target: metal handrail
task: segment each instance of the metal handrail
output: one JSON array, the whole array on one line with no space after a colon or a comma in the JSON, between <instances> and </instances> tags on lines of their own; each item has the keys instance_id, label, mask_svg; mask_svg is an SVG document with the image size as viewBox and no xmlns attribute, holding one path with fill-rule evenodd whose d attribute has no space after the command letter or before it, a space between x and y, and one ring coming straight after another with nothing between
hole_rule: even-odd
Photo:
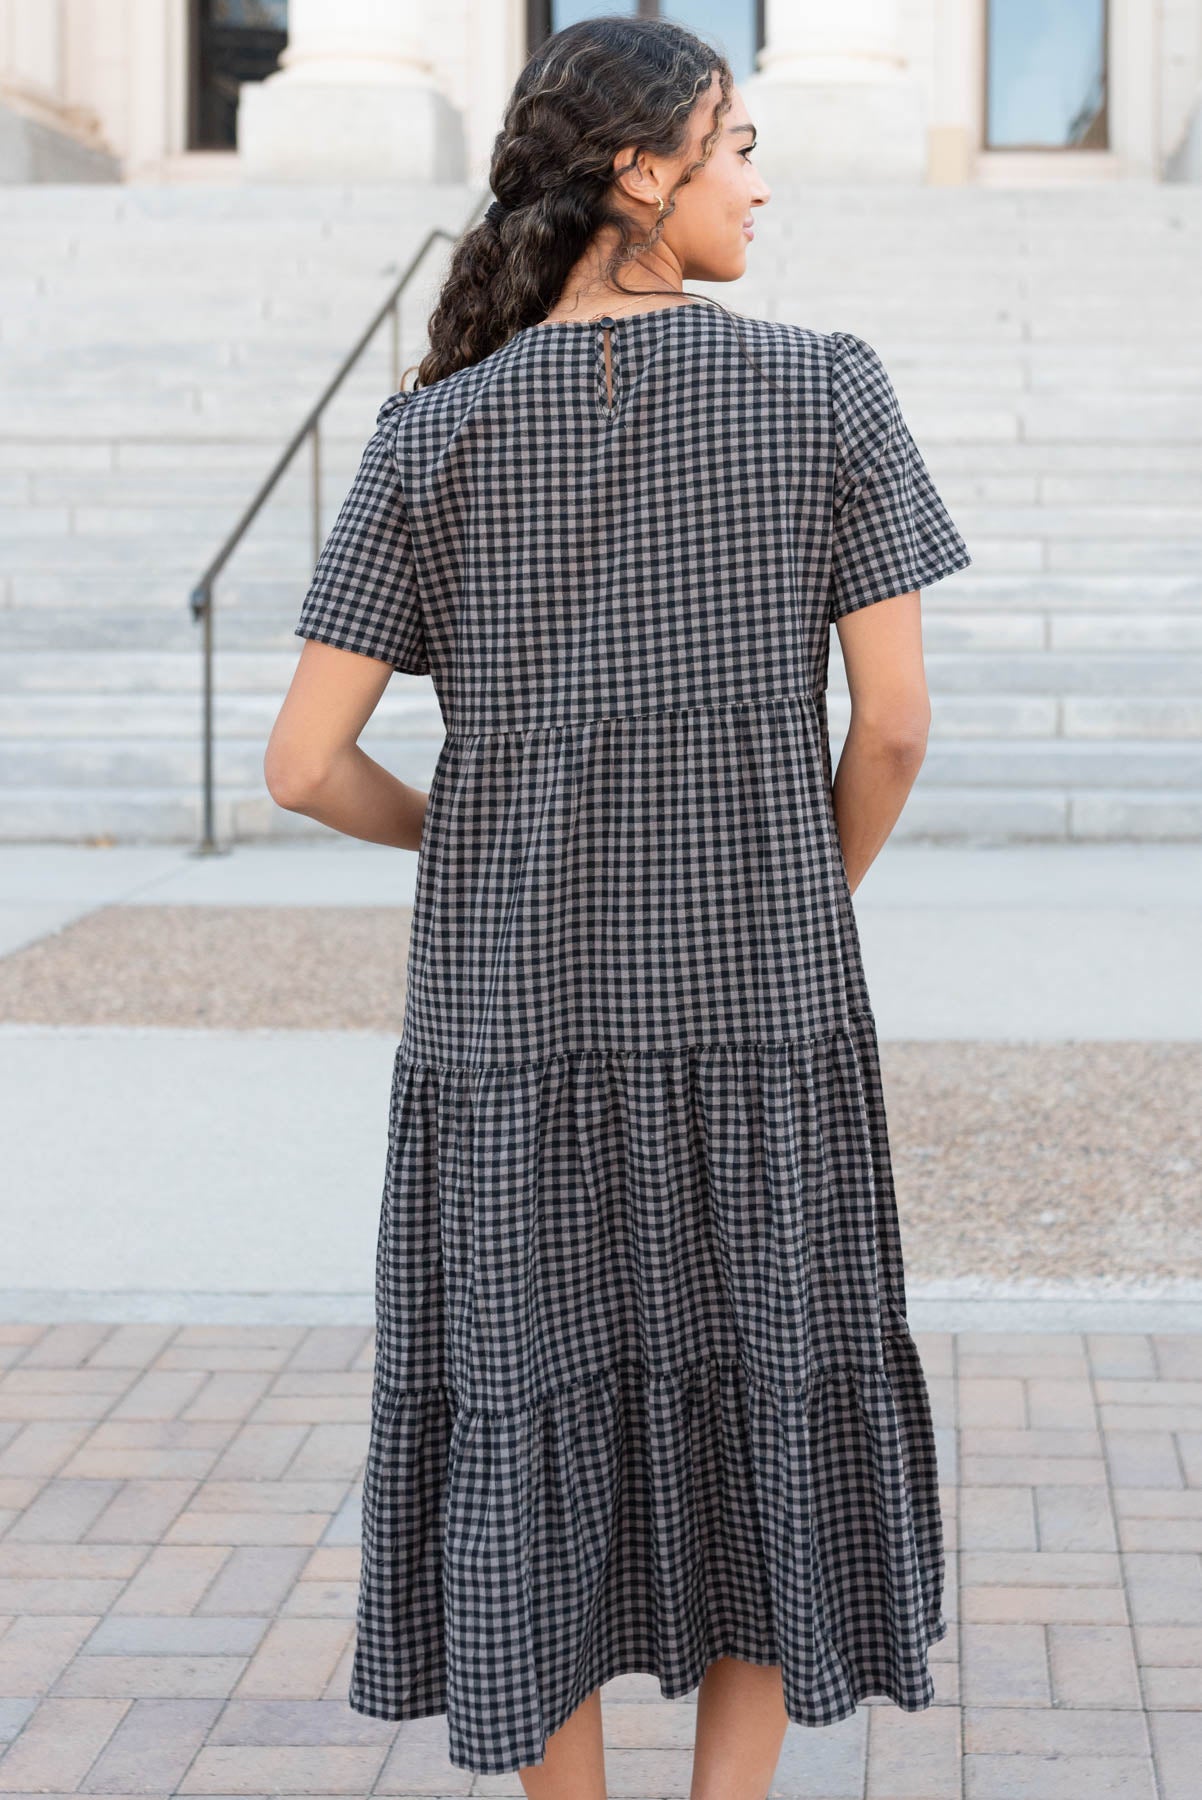
<instances>
[{"instance_id":1,"label":"metal handrail","mask_svg":"<svg viewBox=\"0 0 1202 1800\"><path fill-rule=\"evenodd\" d=\"M437 226L431 229L367 327L288 442L254 496L191 591L190 604L193 617L203 624L202 767L202 836L193 854L222 854L214 836L213 713L213 593L216 579L307 437L311 441L312 463L311 489L313 554L315 563L322 549L320 478L321 472L320 421L325 409L388 316L392 319L391 340L392 376L394 392L400 386L401 297L432 243L441 237L454 242L475 222L489 194L487 189L478 196L458 234Z\"/></svg>"}]
</instances>

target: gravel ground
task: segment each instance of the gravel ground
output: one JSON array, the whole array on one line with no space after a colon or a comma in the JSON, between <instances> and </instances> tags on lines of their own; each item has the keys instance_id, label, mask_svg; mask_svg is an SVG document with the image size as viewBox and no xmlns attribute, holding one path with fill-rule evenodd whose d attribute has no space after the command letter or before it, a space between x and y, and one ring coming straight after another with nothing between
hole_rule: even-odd
<instances>
[{"instance_id":1,"label":"gravel ground","mask_svg":"<svg viewBox=\"0 0 1202 1800\"><path fill-rule=\"evenodd\" d=\"M1202 1278L1202 1044L1182 1042L887 1042L881 1052L908 1281L979 1275L1001 1280L1162 1280ZM401 1031L410 915L408 908L114 907L100 909L0 961L0 1020L60 1025Z\"/></svg>"},{"instance_id":2,"label":"gravel ground","mask_svg":"<svg viewBox=\"0 0 1202 1800\"><path fill-rule=\"evenodd\" d=\"M409 907L145 906L101 908L0 960L0 1020L56 1024L192 1026L209 1029L329 1029L401 1031L411 914Z\"/></svg>"}]
</instances>

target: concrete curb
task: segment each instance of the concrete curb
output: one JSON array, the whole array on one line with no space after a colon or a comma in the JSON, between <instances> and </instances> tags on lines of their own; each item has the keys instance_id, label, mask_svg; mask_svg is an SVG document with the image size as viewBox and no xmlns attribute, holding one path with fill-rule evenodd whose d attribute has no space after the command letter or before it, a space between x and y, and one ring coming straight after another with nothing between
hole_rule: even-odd
<instances>
[{"instance_id":1,"label":"concrete curb","mask_svg":"<svg viewBox=\"0 0 1202 1800\"><path fill-rule=\"evenodd\" d=\"M909 1323L917 1332L1202 1332L1202 1281L1156 1284L1091 1282L1073 1283L993 1283L983 1277L930 1284L906 1284ZM371 1292L219 1292L156 1290L31 1289L0 1289L0 1323L153 1322L188 1324L374 1325L374 1298Z\"/></svg>"}]
</instances>

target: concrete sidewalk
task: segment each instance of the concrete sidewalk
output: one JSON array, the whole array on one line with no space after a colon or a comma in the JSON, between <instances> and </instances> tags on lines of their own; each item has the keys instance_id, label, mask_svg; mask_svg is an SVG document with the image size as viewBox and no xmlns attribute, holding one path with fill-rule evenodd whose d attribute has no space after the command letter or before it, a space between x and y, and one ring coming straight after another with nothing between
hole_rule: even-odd
<instances>
[{"instance_id":1,"label":"concrete sidewalk","mask_svg":"<svg viewBox=\"0 0 1202 1800\"><path fill-rule=\"evenodd\" d=\"M881 1039L887 1038L1202 1039L1202 846L1190 844L958 846L886 845L854 896ZM412 906L417 854L330 837L316 845L251 843L214 857L196 857L189 848L10 845L0 850L0 954L10 953L100 906Z\"/></svg>"},{"instance_id":2,"label":"concrete sidewalk","mask_svg":"<svg viewBox=\"0 0 1202 1800\"><path fill-rule=\"evenodd\" d=\"M7 1134L10 1180L0 1222L8 1250L0 1318L48 1320L88 1318L368 1323L392 1061L401 1025L402 908L412 904L416 855L332 838L321 845L238 846L228 855L197 859L188 848L6 847L0 859L0 1076L15 1125ZM1202 1327L1202 1239L1175 1271L1173 1232L1202 1185L1179 1062L1147 1062L1159 1045L1185 1051L1202 1037L1202 849L1197 846L952 848L887 845L854 901L883 1048L899 1044L896 1066L917 1111L936 1075L947 1089L944 1108L908 1146L910 1098L895 1121L900 1178L961 1130L960 1113L1006 1080L1014 1105L1031 1106L1041 1080L1061 1079L1066 1096L1047 1123L1067 1143L1068 1106L1074 1107L1076 1162L1059 1174L1096 1208L1090 1118L1115 1129L1115 1062L1138 1040L1144 1080L1121 1127L1131 1172L1110 1200L1131 1241L1151 1242L1136 1210L1153 1150L1179 1136L1178 1154L1154 1178L1176 1194L1176 1210L1150 1222L1162 1234L1154 1269L1095 1263L1078 1270L1071 1252L1042 1258L1037 1279L1015 1243L993 1263L941 1254L939 1282L924 1280L925 1248L948 1240L939 1220L902 1215L913 1322L925 1329L1183 1330ZM1030 1229L1037 1196L998 1168L992 1194L967 1186L963 1155L954 1176L985 1251ZM194 1029L180 995L200 987L223 1028ZM184 971L177 966L204 923L229 925ZM1060 1046L1081 1055L1073 1067L1042 1073L1029 1058ZM344 1004L346 984L365 973L372 1006ZM119 1023L136 988L149 1023ZM273 953L279 965L260 993L255 985ZM252 945L248 923L259 918L268 929ZM292 1029L275 1028L287 1003Z\"/></svg>"},{"instance_id":3,"label":"concrete sidewalk","mask_svg":"<svg viewBox=\"0 0 1202 1800\"><path fill-rule=\"evenodd\" d=\"M374 1356L372 1288L388 1096L416 856L334 840L319 846L248 846L209 860L178 850L17 846L0 854L0 1080L8 1108L0 1310L0 1794L395 1796L520 1795L518 1776L475 1776L448 1763L444 1716L391 1725L347 1707L359 1564L360 1502ZM948 1635L930 1650L937 1702L913 1716L876 1697L838 1726L789 1729L771 1794L799 1800L1194 1800L1202 1755L1202 1152L1198 1145L1202 849L1159 846L947 849L887 847L855 899L889 1080L910 1313L934 1408L944 1520ZM646 1799L688 1794L695 1695L669 1702L647 1671L603 1688L609 1793Z\"/></svg>"}]
</instances>

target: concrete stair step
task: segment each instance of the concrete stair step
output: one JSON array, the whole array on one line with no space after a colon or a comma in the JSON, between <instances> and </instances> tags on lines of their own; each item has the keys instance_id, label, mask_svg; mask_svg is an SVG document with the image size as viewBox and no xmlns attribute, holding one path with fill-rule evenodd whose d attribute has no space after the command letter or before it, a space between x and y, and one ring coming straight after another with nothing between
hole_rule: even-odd
<instances>
[{"instance_id":1,"label":"concrete stair step","mask_svg":"<svg viewBox=\"0 0 1202 1800\"><path fill-rule=\"evenodd\" d=\"M1202 735L1158 742L1044 738L1025 739L944 737L932 732L921 774L926 786L1003 787L1025 790L1202 790ZM200 779L201 759L197 708L176 704L169 728L115 736L81 729L74 736L6 736L0 788L110 786L114 788L189 785ZM221 786L260 782L267 732L276 707L265 703L243 707L227 696L217 714L215 758ZM373 718L364 744L406 780L412 754L436 753L443 736L434 717L415 710L410 719ZM832 750L836 760L843 731L832 716Z\"/></svg>"},{"instance_id":2,"label":"concrete stair step","mask_svg":"<svg viewBox=\"0 0 1202 1800\"><path fill-rule=\"evenodd\" d=\"M199 738L163 735L132 738L83 737L57 740L8 740L0 781L0 792L88 788L196 793L202 777L202 758ZM262 788L266 731L242 734L217 731L214 754L217 781L223 792L233 788L257 791ZM417 779L407 771L419 766L432 769L441 744L441 733L384 734L377 730L363 744L405 780Z\"/></svg>"},{"instance_id":3,"label":"concrete stair step","mask_svg":"<svg viewBox=\"0 0 1202 1800\"><path fill-rule=\"evenodd\" d=\"M737 311L859 333L882 353L938 485L974 552L974 567L924 593L924 644L935 715L927 757L898 835L1196 838L1202 830L1202 354L1193 321L1202 273L1202 190L1108 182L1070 188L879 191L775 185L752 280L711 294ZM0 602L9 654L0 676L0 735L5 742L0 835L38 834L38 819L72 837L94 831L193 837L198 816L200 638L187 593L376 302L431 222L462 222L473 195L467 188L241 185L225 182L0 192L0 378L9 401L0 431ZM302 643L292 631L312 570L308 457L302 452L220 580L217 591L219 816L226 832L288 836L319 829L275 807L262 788L262 747ZM322 534L332 523L393 375L384 332L323 427ZM397 674L367 730L391 767L432 770L443 728L431 683ZM402 367L419 360L439 254L404 312ZM836 745L849 716L838 634L831 632L829 715Z\"/></svg>"},{"instance_id":4,"label":"concrete stair step","mask_svg":"<svg viewBox=\"0 0 1202 1800\"><path fill-rule=\"evenodd\" d=\"M112 684L90 688L0 691L0 738L17 757L23 746L105 739L116 743L134 739L181 740L186 746L198 737L201 691L196 668L177 658L177 683L124 689ZM217 730L225 738L265 737L278 710L295 659L258 659L246 658L243 670L244 686L231 679L216 695L214 711ZM443 735L443 726L432 686L427 679L396 674L370 720L370 730L394 736Z\"/></svg>"},{"instance_id":5,"label":"concrete stair step","mask_svg":"<svg viewBox=\"0 0 1202 1800\"><path fill-rule=\"evenodd\" d=\"M937 788L924 783L925 767L890 838L895 842L929 841L985 844L1024 841L1138 842L1197 841L1202 837L1202 790L1100 790L1092 792L958 787Z\"/></svg>"},{"instance_id":6,"label":"concrete stair step","mask_svg":"<svg viewBox=\"0 0 1202 1800\"><path fill-rule=\"evenodd\" d=\"M1135 459L1127 443L961 442L943 446L922 445L928 464L942 491L955 492L961 501L995 489L1001 498L1027 498L1037 483L1041 497L1155 504L1191 504L1202 479L1202 441L1191 444L1150 442L1141 446ZM190 436L181 431L146 440L98 437L87 442L67 433L0 440L0 470L36 479L39 475L62 479L73 472L154 475L167 493L172 476L179 480L181 497L187 498L189 479L220 475L242 480L235 490L237 500L247 500L278 454L286 438L248 426L243 432ZM349 485L379 406L392 390L386 378L347 406L343 395L334 401L322 427L323 466L329 483ZM296 428L319 388L317 383L289 417L289 433ZM287 479L307 480L307 450L302 447ZM121 499L145 497L140 483L121 488Z\"/></svg>"},{"instance_id":7,"label":"concrete stair step","mask_svg":"<svg viewBox=\"0 0 1202 1800\"><path fill-rule=\"evenodd\" d=\"M127 571L132 578L137 572L137 541L107 532L64 535L49 523L27 535L2 539L0 550L11 580L18 585L25 573L56 571ZM173 533L155 541L153 555L145 558L144 574L152 568L160 574L173 573L183 584L184 596L219 546L234 518L229 519L215 532L196 532L187 537ZM313 567L312 547L308 542L248 535L235 552L241 570L270 570L307 582Z\"/></svg>"},{"instance_id":8,"label":"concrete stair step","mask_svg":"<svg viewBox=\"0 0 1202 1800\"><path fill-rule=\"evenodd\" d=\"M1034 652L1004 651L982 654L933 651L925 658L930 689L951 695L1010 693L1100 697L1138 694L1153 697L1202 695L1202 654L1132 651L1099 652L1048 649Z\"/></svg>"},{"instance_id":9,"label":"concrete stair step","mask_svg":"<svg viewBox=\"0 0 1202 1800\"><path fill-rule=\"evenodd\" d=\"M1202 790L1101 790L1079 794L1061 790L1028 791L1000 786L935 788L925 783L923 770L891 838L899 842L927 841L989 844L1022 841L1196 841L1202 837ZM0 789L0 842L199 842L202 816L199 791L75 786L70 789L46 788ZM271 837L308 839L328 834L325 827L276 806L260 785L223 789L214 803L219 845ZM428 790L431 767L413 767L405 778Z\"/></svg>"},{"instance_id":10,"label":"concrete stair step","mask_svg":"<svg viewBox=\"0 0 1202 1800\"><path fill-rule=\"evenodd\" d=\"M960 507L956 520L968 542L981 552L974 566L1012 567L1015 545L1030 559L1032 547L1043 545L1051 556L1065 548L1075 567L1087 548L1092 552L1085 566L1105 567L1115 557L1125 566L1146 544L1168 549L1185 564L1202 558L1202 510L1194 506L1123 506L1017 505L969 503ZM94 540L115 537L128 544L131 560L158 557L158 546L168 525L179 551L192 544L199 563L223 540L251 496L247 486L232 500L217 497L199 505L194 498L165 512L163 500L147 505L136 494L136 484L126 481L124 499L35 501L14 494L0 505L0 545L13 571L27 565L48 535L61 540L60 555L68 558L72 545L79 544L81 562L89 556ZM309 499L295 494L308 472L304 470L288 499L274 493L257 516L251 528L260 542L278 544L281 551L310 541L311 519ZM332 523L346 486L323 501L322 519L326 529Z\"/></svg>"},{"instance_id":11,"label":"concrete stair step","mask_svg":"<svg viewBox=\"0 0 1202 1800\"><path fill-rule=\"evenodd\" d=\"M1160 645L1123 644L1120 630L1113 650L1076 645L1028 648L1020 642L1014 619L999 620L995 640L965 648L957 619L924 623L924 657L931 693L983 704L1001 699L1082 699L1104 705L1125 698L1143 698L1155 705L1202 695L1202 619L1188 620L1187 645L1173 645L1167 622ZM189 609L177 598L176 604L140 618L47 613L48 628L35 640L27 615L9 641L0 672L0 694L27 694L40 702L55 693L141 694L186 691L199 679L201 635ZM287 615L278 617L231 610L217 615L215 661L221 684L237 691L269 691L286 682L304 641L293 631L302 601L299 590ZM837 639L832 636L829 673L831 687L842 681L843 661ZM415 681L428 685L428 678L395 673L392 683Z\"/></svg>"},{"instance_id":12,"label":"concrete stair step","mask_svg":"<svg viewBox=\"0 0 1202 1800\"><path fill-rule=\"evenodd\" d=\"M54 572L127 571L132 580L138 573L173 572L190 585L225 538L226 520L219 521L215 531L157 533L147 524L135 535L102 530L68 532L52 508L28 512L21 536L0 537L1 551L15 595L21 595L25 577ZM1202 553L1202 534L1191 537L1146 533L1113 539L1087 535L1056 538L988 537L978 532L971 539L979 571L996 575L1079 572L1084 577L1151 571L1169 574L1198 563ZM291 579L307 579L313 565L312 545L301 540L289 542L272 530L269 520L257 524L236 550L239 569L262 573L273 567Z\"/></svg>"},{"instance_id":13,"label":"concrete stair step","mask_svg":"<svg viewBox=\"0 0 1202 1800\"><path fill-rule=\"evenodd\" d=\"M1117 483L1202 475L1202 435L1194 444L1150 442L1140 446L1136 460L1128 444L1097 442L958 442L947 448L922 447L933 474L944 480L978 476L1020 475L1050 479L1054 476L1104 477ZM81 466L106 466L134 470L151 467L197 469L240 465L260 472L271 465L284 440L247 430L227 438L170 436L150 442L118 441L107 447L108 462L103 444L80 444L72 439L59 446L25 440L29 467L52 461L62 453L79 457ZM335 414L323 423L323 444L328 458L337 455L352 472L379 405L392 389L385 380L367 401L353 426ZM13 446L0 439L0 467L16 462ZM295 429L308 408L299 405L292 421ZM330 408L341 407L341 397Z\"/></svg>"},{"instance_id":14,"label":"concrete stair step","mask_svg":"<svg viewBox=\"0 0 1202 1800\"><path fill-rule=\"evenodd\" d=\"M198 844L203 816L199 785L186 789L86 786L13 789L0 788L0 842L92 842L96 843L169 842ZM216 841L223 845L272 837L330 840L332 833L317 822L279 808L258 781L253 785L222 789L214 798ZM428 790L434 758L427 767L415 765L410 780Z\"/></svg>"},{"instance_id":15,"label":"concrete stair step","mask_svg":"<svg viewBox=\"0 0 1202 1800\"><path fill-rule=\"evenodd\" d=\"M1128 656L1159 655L1164 663L1199 648L1198 596L1183 579L1180 594L1159 594L1150 578L1128 583L1123 593L1089 592L1041 602L1039 593L1020 594L1011 605L993 595L950 603L950 581L923 592L924 646L930 660L959 654L961 662L992 654L1025 655L1038 676L1052 653L1061 653L1060 674L1078 666L1081 653L1112 653L1108 665L1088 670L1082 679L1090 684L1106 680L1113 669L1121 680ZM21 654L51 652L58 656L79 653L188 652L200 639L187 602L195 574L160 570L140 576L119 571L76 577L69 571L11 579L14 598L4 615L5 666L12 668ZM311 571L285 576L275 567L258 576L244 565L217 586L216 635L218 654L288 647ZM840 641L831 633L831 668L841 663ZM1022 687L1026 676L1009 667L1012 685ZM1146 611L1126 611L1146 596Z\"/></svg>"},{"instance_id":16,"label":"concrete stair step","mask_svg":"<svg viewBox=\"0 0 1202 1800\"><path fill-rule=\"evenodd\" d=\"M32 670L17 664L12 685L0 691L0 738L15 746L97 738L149 740L166 737L192 742L199 733L200 669L198 656L101 658L91 670L63 669L47 651ZM933 711L930 745L976 743L989 751L998 744L1040 746L1054 769L1061 751L1083 746L1092 759L1101 747L1143 745L1150 751L1192 743L1202 751L1202 687L1168 697L1133 698L1122 693L1098 696L996 692L963 695L943 690L934 667L929 684ZM218 658L216 716L220 737L267 736L296 661L290 651L257 657L228 655ZM444 727L436 696L429 681L397 674L370 721L372 734L442 737ZM847 728L851 705L843 684L834 679L827 693L830 730L841 735Z\"/></svg>"},{"instance_id":17,"label":"concrete stair step","mask_svg":"<svg viewBox=\"0 0 1202 1800\"><path fill-rule=\"evenodd\" d=\"M175 517L181 505L205 514L220 512L224 530L248 502L273 460L266 451L250 465L237 471L217 466L190 470L147 468L132 476L129 470L98 469L58 472L48 469L24 473L0 471L0 496L10 505L9 494L31 507L136 508L158 514L159 528L167 516ZM307 526L312 480L308 452L303 448L280 479L265 507L289 509L289 521L295 525L293 514L302 515ZM358 463L358 451L345 460L338 458L334 466L323 442L321 493L323 507L336 509L345 495Z\"/></svg>"},{"instance_id":18,"label":"concrete stair step","mask_svg":"<svg viewBox=\"0 0 1202 1800\"><path fill-rule=\"evenodd\" d=\"M130 788L191 790L201 782L203 765L198 706L182 709L174 725L166 718L143 738L95 734L57 738L8 739L0 791L53 790L94 787L123 792ZM432 773L445 737L436 710L414 708L410 718L386 708L370 721L361 741L371 754L409 781ZM275 705L263 704L252 718L236 716L233 706L225 705L219 716L213 749L218 788L223 792L241 786L260 790L263 785L263 760Z\"/></svg>"}]
</instances>

